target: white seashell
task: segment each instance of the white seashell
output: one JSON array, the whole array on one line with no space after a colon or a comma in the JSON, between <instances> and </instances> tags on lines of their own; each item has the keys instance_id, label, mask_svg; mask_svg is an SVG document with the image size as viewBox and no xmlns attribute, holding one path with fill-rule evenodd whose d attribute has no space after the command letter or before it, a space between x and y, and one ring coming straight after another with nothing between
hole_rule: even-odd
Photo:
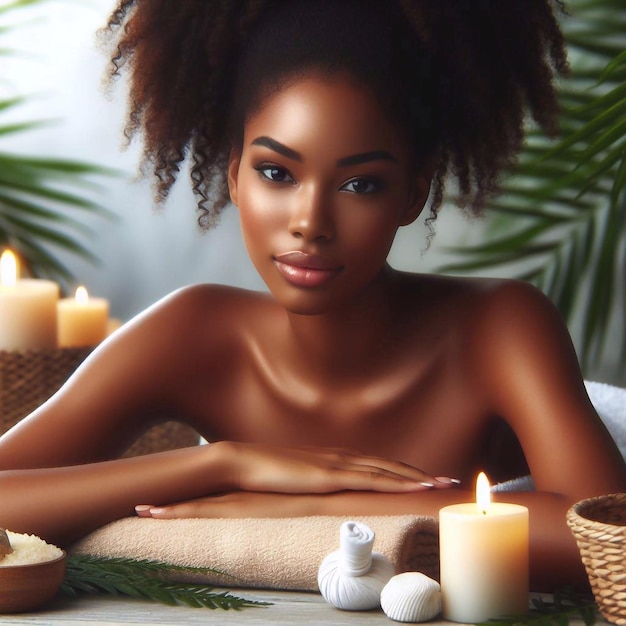
<instances>
[{"instance_id":1,"label":"white seashell","mask_svg":"<svg viewBox=\"0 0 626 626\"><path fill-rule=\"evenodd\" d=\"M381 606L386 615L391 619L395 621L412 623L423 622L431 619L441 612L441 589L438 582L419 572L407 572L395 576L386 584L381 593Z\"/></svg>"}]
</instances>

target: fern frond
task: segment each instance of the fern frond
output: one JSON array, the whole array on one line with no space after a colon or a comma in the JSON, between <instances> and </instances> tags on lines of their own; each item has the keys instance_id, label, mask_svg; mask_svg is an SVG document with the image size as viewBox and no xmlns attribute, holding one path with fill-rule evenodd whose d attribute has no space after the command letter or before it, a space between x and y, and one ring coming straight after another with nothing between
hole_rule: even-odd
<instances>
[{"instance_id":1,"label":"fern frond","mask_svg":"<svg viewBox=\"0 0 626 626\"><path fill-rule=\"evenodd\" d=\"M172 605L186 605L190 607L229 610L240 610L247 607L268 605L272 603L250 600L236 596L226 591L215 591L212 587L201 584L170 582L165 575L174 572L211 573L229 576L225 573L211 568L200 568L179 566L157 561L120 558L102 558L85 555L70 555L67 561L66 575L60 592L71 597L82 593L120 595Z\"/></svg>"},{"instance_id":2,"label":"fern frond","mask_svg":"<svg viewBox=\"0 0 626 626\"><path fill-rule=\"evenodd\" d=\"M570 619L581 619L586 626L594 626L599 615L597 606L592 596L577 594L573 590L566 588L555 593L552 601L548 601L542 598L533 598L531 607L528 613L519 615L509 615L487 620L475 626L568 626Z\"/></svg>"}]
</instances>

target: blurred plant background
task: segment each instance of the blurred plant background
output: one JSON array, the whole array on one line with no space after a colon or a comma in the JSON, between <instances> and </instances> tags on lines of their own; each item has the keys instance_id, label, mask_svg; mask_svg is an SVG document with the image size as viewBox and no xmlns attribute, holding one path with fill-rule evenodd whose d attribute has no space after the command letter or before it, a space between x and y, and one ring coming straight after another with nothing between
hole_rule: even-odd
<instances>
[{"instance_id":1,"label":"blurred plant background","mask_svg":"<svg viewBox=\"0 0 626 626\"><path fill-rule=\"evenodd\" d=\"M3 150L0 142L0 250L8 246L19 254L22 271L35 276L55 279L66 288L75 278L72 272L60 259L60 252L70 253L92 262L99 260L88 247L95 235L94 230L86 225L85 212L110 220L114 215L92 200L89 193L100 188L95 179L114 175L114 170L82 161L23 154L16 152ZM44 119L4 122L6 115L27 102L30 95L18 95L0 98L0 140L33 131L56 121ZM22 54L27 51L1 45L3 35L21 27L20 16L25 8L46 2L46 0L5 0L0 5L0 59Z\"/></svg>"},{"instance_id":2,"label":"blurred plant background","mask_svg":"<svg viewBox=\"0 0 626 626\"><path fill-rule=\"evenodd\" d=\"M488 205L482 242L456 246L450 249L454 259L438 268L444 272L508 275L532 282L550 297L567 320L586 375L601 363L611 363L609 376L618 381L626 366L626 6L622 0L570 0L561 24L570 50L571 76L560 85L562 134L555 143L535 129L529 128L526 148L517 166L504 181L502 195Z\"/></svg>"}]
</instances>

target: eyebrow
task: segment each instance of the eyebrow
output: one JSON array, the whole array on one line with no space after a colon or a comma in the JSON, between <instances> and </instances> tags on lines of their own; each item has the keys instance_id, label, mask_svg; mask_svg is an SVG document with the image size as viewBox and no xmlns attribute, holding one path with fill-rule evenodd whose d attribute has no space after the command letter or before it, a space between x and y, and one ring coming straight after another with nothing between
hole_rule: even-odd
<instances>
[{"instance_id":1,"label":"eyebrow","mask_svg":"<svg viewBox=\"0 0 626 626\"><path fill-rule=\"evenodd\" d=\"M383 160L397 162L396 158L390 153L384 150L377 150L368 152L361 153L341 158L337 162L337 166L344 167L361 164L368 162L379 160ZM289 159L300 162L303 161L302 155L298 152L279 142L267 136L261 136L254 139L250 144L257 145L266 147Z\"/></svg>"},{"instance_id":2,"label":"eyebrow","mask_svg":"<svg viewBox=\"0 0 626 626\"><path fill-rule=\"evenodd\" d=\"M347 166L356 165L372 161L381 160L396 162L396 159L388 152L384 150L377 150L369 152L352 155L338 160L337 165L342 167Z\"/></svg>"},{"instance_id":3,"label":"eyebrow","mask_svg":"<svg viewBox=\"0 0 626 626\"><path fill-rule=\"evenodd\" d=\"M303 161L302 156L300 153L269 137L265 136L259 136L250 143L253 145L257 145L266 147L276 152L289 159L301 162Z\"/></svg>"}]
</instances>

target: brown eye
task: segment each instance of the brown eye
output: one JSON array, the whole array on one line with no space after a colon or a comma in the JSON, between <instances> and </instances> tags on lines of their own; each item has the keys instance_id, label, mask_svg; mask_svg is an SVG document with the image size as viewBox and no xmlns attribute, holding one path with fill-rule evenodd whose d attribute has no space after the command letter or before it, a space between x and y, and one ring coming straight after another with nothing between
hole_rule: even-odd
<instances>
[{"instance_id":1,"label":"brown eye","mask_svg":"<svg viewBox=\"0 0 626 626\"><path fill-rule=\"evenodd\" d=\"M285 168L273 165L262 165L254 168L258 171L260 176L264 179L279 183L287 182L291 183L296 182Z\"/></svg>"},{"instance_id":2,"label":"brown eye","mask_svg":"<svg viewBox=\"0 0 626 626\"><path fill-rule=\"evenodd\" d=\"M352 193L363 194L372 193L381 189L382 186L375 180L368 178L355 178L344 184L341 188L342 191L347 191Z\"/></svg>"}]
</instances>

